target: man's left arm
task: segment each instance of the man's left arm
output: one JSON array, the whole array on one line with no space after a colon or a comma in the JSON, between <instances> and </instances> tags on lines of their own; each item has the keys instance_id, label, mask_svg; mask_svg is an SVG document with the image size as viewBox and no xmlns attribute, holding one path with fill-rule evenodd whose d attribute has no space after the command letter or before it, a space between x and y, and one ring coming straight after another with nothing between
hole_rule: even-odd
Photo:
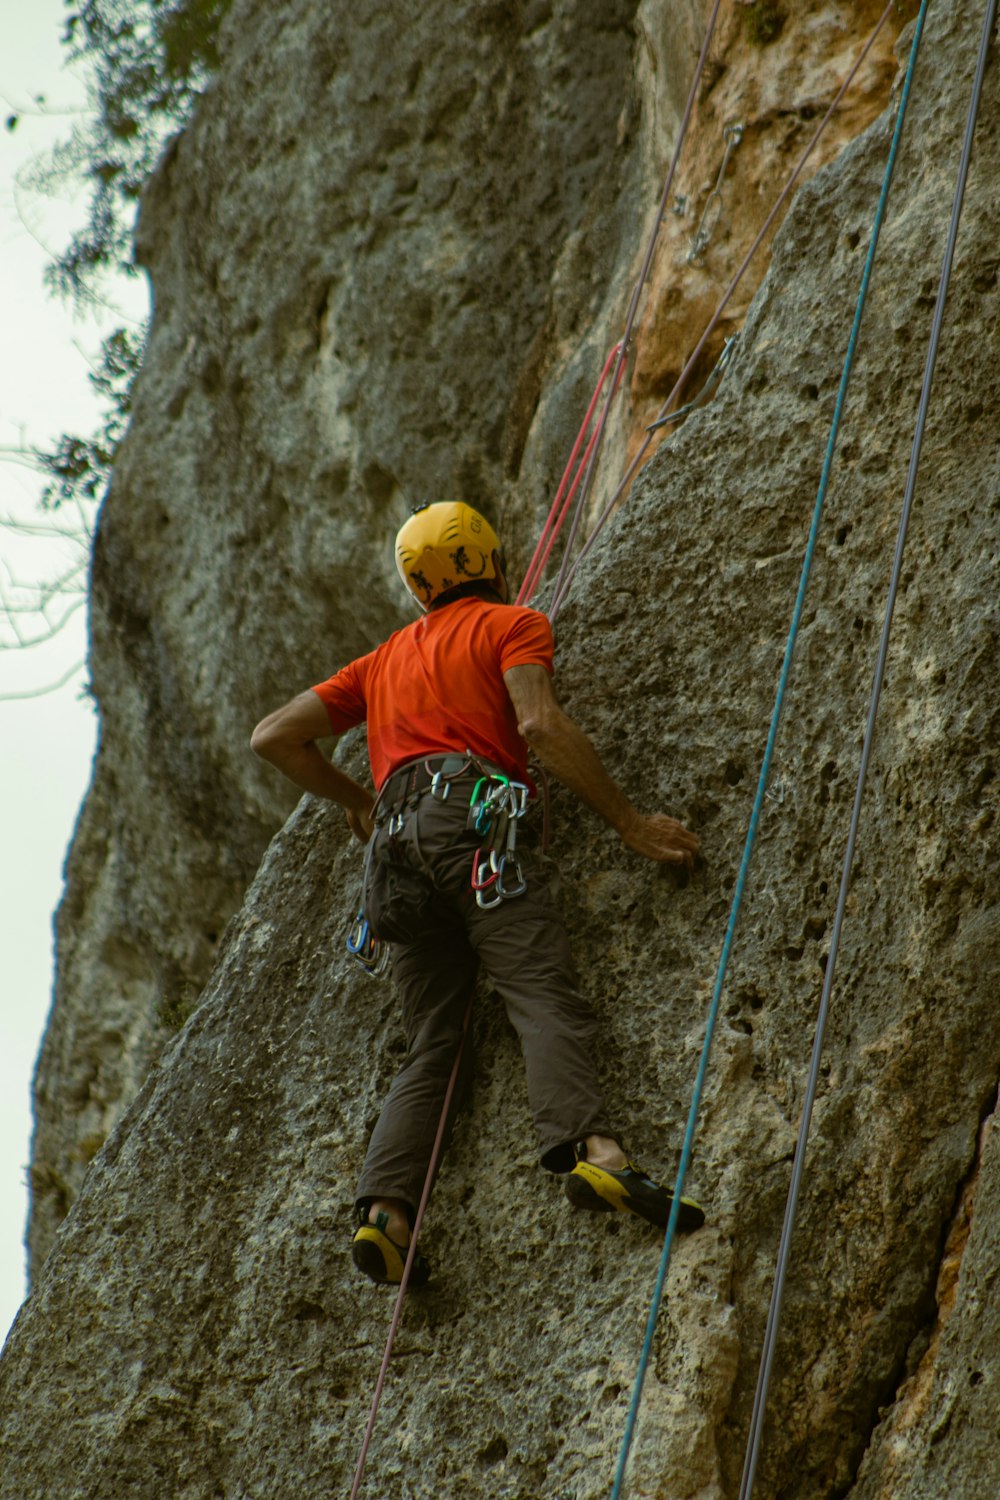
<instances>
[{"instance_id":1,"label":"man's left arm","mask_svg":"<svg viewBox=\"0 0 1000 1500\"><path fill-rule=\"evenodd\" d=\"M641 814L608 773L589 738L559 705L549 673L543 665L529 664L511 667L502 675L518 719L518 730L545 767L616 830L627 847L652 860L681 865L690 871L700 846L698 837L666 813Z\"/></svg>"},{"instance_id":2,"label":"man's left arm","mask_svg":"<svg viewBox=\"0 0 1000 1500\"><path fill-rule=\"evenodd\" d=\"M256 727L251 738L251 747L258 756L272 764L300 789L334 801L344 807L351 831L361 842L367 842L373 830L371 812L374 800L371 792L326 760L316 741L332 734L326 708L317 693L311 688L263 719Z\"/></svg>"}]
</instances>

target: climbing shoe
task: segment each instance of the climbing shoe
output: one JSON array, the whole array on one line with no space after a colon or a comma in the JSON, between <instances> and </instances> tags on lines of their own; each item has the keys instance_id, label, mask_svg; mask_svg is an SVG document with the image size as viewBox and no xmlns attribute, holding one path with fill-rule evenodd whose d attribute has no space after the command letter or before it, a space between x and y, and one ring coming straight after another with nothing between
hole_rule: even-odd
<instances>
[{"instance_id":1,"label":"climbing shoe","mask_svg":"<svg viewBox=\"0 0 1000 1500\"><path fill-rule=\"evenodd\" d=\"M357 1268L376 1283L399 1285L402 1280L408 1250L408 1246L400 1246L386 1234L388 1215L383 1211L378 1214L374 1223L363 1223L354 1236L352 1244L352 1257ZM425 1286L430 1277L430 1266L418 1251L414 1258L408 1285L415 1288Z\"/></svg>"},{"instance_id":2,"label":"climbing shoe","mask_svg":"<svg viewBox=\"0 0 1000 1500\"><path fill-rule=\"evenodd\" d=\"M673 1200L673 1190L652 1181L630 1160L624 1169L614 1171L596 1166L581 1158L567 1177L565 1185L566 1196L575 1208L595 1212L622 1212L634 1214L657 1226L666 1227ZM682 1232L697 1230L704 1223L705 1215L699 1204L692 1199L681 1197L677 1228Z\"/></svg>"}]
</instances>

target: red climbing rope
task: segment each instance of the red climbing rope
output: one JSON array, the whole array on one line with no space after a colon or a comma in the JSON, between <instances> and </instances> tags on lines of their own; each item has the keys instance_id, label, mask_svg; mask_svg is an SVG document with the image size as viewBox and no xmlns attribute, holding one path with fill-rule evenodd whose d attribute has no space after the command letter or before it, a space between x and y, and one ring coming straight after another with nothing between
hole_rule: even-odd
<instances>
[{"instance_id":1,"label":"red climbing rope","mask_svg":"<svg viewBox=\"0 0 1000 1500\"><path fill-rule=\"evenodd\" d=\"M603 406L580 489L555 588L556 595L560 592L564 575L590 490L612 402L623 372L641 295L647 279L660 229L666 212L677 166L686 136L722 1L715 0L692 81L646 251L627 314L624 332L618 346L617 361L610 391Z\"/></svg>"},{"instance_id":2,"label":"red climbing rope","mask_svg":"<svg viewBox=\"0 0 1000 1500\"><path fill-rule=\"evenodd\" d=\"M649 434L574 563L570 564L571 551L586 505L611 406L622 377L642 290L647 278L722 0L715 0L643 262L632 296L623 335L608 357L516 601L523 602L537 586L575 495L576 503L549 614L554 619L575 574L635 472L653 437ZM470 1002L450 1077L418 1209L349 1500L356 1500L361 1489L367 1457L415 1256L420 1232L441 1151L471 1017ZM868 53L893 7L890 0L872 35L827 112L658 415L663 416L682 387L748 265L805 164L828 121ZM614 370L597 426L591 434L571 485L565 494L572 470L613 362Z\"/></svg>"},{"instance_id":3,"label":"red climbing rope","mask_svg":"<svg viewBox=\"0 0 1000 1500\"><path fill-rule=\"evenodd\" d=\"M599 396L622 345L616 344L610 351L596 386L538 542L515 601L519 605L526 603L536 590L545 569L554 543L563 525L568 509L597 440L597 430L592 434L570 487L569 480L576 459L592 420ZM619 362L615 381L619 382L625 366Z\"/></svg>"},{"instance_id":4,"label":"red climbing rope","mask_svg":"<svg viewBox=\"0 0 1000 1500\"><path fill-rule=\"evenodd\" d=\"M631 300L623 336L609 355L560 485L564 489L613 361L614 372L597 427L588 442L580 466L564 500L558 492L518 597L518 602L537 586L582 476L583 480L564 557L565 566L592 481L595 463L603 437L611 404L620 383L641 293L651 264L657 240L722 1L714 0L713 6L641 270ZM361 1488L366 1461L409 1280L423 1218L437 1166L471 1016L470 1003L448 1085L429 1166L411 1236L411 1240L349 1500L356 1500ZM548 800L546 794L545 845L548 840Z\"/></svg>"},{"instance_id":5,"label":"red climbing rope","mask_svg":"<svg viewBox=\"0 0 1000 1500\"><path fill-rule=\"evenodd\" d=\"M682 370L673 388L661 407L653 425L665 415L683 387L708 339L715 328L751 261L800 175L832 116L863 63L894 8L894 0L889 0L872 33L823 117L734 276L697 344ZM550 619L554 620L566 597L575 575L637 471L653 438L653 433L648 430L646 436L620 482L598 518L593 530L573 563L568 562L574 532L570 535L554 594L548 610Z\"/></svg>"}]
</instances>

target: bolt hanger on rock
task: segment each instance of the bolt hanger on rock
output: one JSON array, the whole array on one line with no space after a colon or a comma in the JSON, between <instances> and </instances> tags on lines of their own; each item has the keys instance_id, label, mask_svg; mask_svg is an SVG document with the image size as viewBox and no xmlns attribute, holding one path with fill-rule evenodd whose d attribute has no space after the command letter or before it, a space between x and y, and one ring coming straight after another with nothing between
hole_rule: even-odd
<instances>
[{"instance_id":1,"label":"bolt hanger on rock","mask_svg":"<svg viewBox=\"0 0 1000 1500\"><path fill-rule=\"evenodd\" d=\"M745 128L743 122L735 121L726 124L723 129L724 153L715 185L706 202L699 225L686 257L688 264L699 266L703 263L705 251L718 224L723 208L722 187L730 158L733 152L741 143Z\"/></svg>"}]
</instances>

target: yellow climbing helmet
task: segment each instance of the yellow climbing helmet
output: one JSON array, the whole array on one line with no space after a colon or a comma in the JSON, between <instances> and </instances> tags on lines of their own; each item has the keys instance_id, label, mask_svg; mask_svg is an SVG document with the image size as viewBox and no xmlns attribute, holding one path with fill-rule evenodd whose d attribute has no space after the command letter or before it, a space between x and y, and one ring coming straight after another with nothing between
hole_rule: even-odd
<instances>
[{"instance_id":1,"label":"yellow climbing helmet","mask_svg":"<svg viewBox=\"0 0 1000 1500\"><path fill-rule=\"evenodd\" d=\"M488 522L472 507L461 502L443 501L419 506L398 532L395 544L396 565L402 580L421 606L426 609L442 594L462 584L477 581L489 582L495 578L494 553L502 551L500 541Z\"/></svg>"}]
</instances>

